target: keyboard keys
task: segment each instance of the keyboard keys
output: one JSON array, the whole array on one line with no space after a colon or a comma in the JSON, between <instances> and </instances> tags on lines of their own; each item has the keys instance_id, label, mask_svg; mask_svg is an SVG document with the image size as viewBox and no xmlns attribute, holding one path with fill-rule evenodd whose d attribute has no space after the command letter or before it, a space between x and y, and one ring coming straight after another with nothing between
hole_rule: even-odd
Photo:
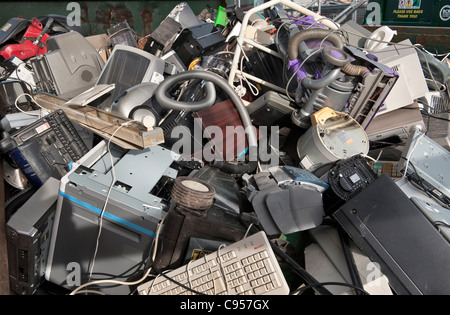
<instances>
[{"instance_id":1,"label":"keyboard keys","mask_svg":"<svg viewBox=\"0 0 450 315\"><path fill-rule=\"evenodd\" d=\"M225 292L227 288L222 278L218 278L214 279L214 287L216 294L219 294Z\"/></svg>"},{"instance_id":2,"label":"keyboard keys","mask_svg":"<svg viewBox=\"0 0 450 315\"><path fill-rule=\"evenodd\" d=\"M267 238L261 232L250 237L248 243L244 240L223 248L196 261L192 261L188 264L175 270L169 271L166 275L182 284L186 287L201 293L211 295L215 294L220 295L233 294L245 295L276 294L289 294L289 289L278 265L276 258L271 250ZM195 293L162 277L157 278L138 287L139 294L144 295L149 294L156 295L169 294L167 295L195 294Z\"/></svg>"}]
</instances>

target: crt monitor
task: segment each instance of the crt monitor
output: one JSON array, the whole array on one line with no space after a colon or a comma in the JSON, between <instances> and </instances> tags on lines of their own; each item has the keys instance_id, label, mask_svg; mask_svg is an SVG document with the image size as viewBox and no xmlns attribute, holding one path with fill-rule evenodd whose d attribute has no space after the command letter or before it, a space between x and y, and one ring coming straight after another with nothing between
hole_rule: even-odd
<instances>
[{"instance_id":1,"label":"crt monitor","mask_svg":"<svg viewBox=\"0 0 450 315\"><path fill-rule=\"evenodd\" d=\"M37 57L30 60L34 73L34 77L38 90L53 94L63 99L68 100L93 87L98 79L105 65L103 60L97 51L90 43L90 42L78 32L72 31L71 32L52 36L47 42L47 47L48 53Z\"/></svg>"},{"instance_id":2,"label":"crt monitor","mask_svg":"<svg viewBox=\"0 0 450 315\"><path fill-rule=\"evenodd\" d=\"M133 86L146 82L161 83L164 79L165 62L153 55L138 48L119 44L115 46L113 51L104 68L97 82L97 85L104 84L115 84L115 89L109 94L107 98L101 100L101 104L97 104L97 107L108 110L117 97Z\"/></svg>"}]
</instances>

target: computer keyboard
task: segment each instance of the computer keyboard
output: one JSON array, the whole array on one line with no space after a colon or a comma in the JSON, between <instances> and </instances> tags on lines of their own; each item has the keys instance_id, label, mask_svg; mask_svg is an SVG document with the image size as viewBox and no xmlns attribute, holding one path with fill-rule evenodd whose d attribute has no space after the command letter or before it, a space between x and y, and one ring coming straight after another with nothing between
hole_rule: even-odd
<instances>
[{"instance_id":1,"label":"computer keyboard","mask_svg":"<svg viewBox=\"0 0 450 315\"><path fill-rule=\"evenodd\" d=\"M201 293L207 295L287 295L290 291L270 244L264 232L259 232L242 240L225 247L221 247L215 252L202 257L174 270L163 273L168 277L191 289L189 290L160 275L153 280L138 286L138 295L188 295Z\"/></svg>"}]
</instances>

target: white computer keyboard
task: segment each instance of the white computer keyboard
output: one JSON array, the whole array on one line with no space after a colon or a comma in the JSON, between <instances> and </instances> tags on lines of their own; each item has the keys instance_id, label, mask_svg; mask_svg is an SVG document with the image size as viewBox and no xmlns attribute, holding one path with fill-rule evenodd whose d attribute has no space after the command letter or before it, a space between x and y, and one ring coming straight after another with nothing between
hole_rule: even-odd
<instances>
[{"instance_id":1,"label":"white computer keyboard","mask_svg":"<svg viewBox=\"0 0 450 315\"><path fill-rule=\"evenodd\" d=\"M290 291L270 244L264 232L260 232L226 247L222 247L217 251L176 269L165 273L166 276L195 291L188 290L161 275L150 281L138 286L138 294L143 295L189 295L199 293L209 295L287 295Z\"/></svg>"}]
</instances>

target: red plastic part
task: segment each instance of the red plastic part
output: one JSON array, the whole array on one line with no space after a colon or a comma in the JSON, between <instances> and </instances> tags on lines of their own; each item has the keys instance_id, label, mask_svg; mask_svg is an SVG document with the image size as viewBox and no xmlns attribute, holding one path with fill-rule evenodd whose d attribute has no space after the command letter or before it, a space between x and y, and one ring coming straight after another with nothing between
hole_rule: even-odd
<instances>
[{"instance_id":1,"label":"red plastic part","mask_svg":"<svg viewBox=\"0 0 450 315\"><path fill-rule=\"evenodd\" d=\"M35 18L33 18L30 25L24 35L22 40L20 44L13 44L9 45L3 49L0 53L0 55L6 59L8 59L15 56L21 60L25 60L33 57L47 53L47 49L46 45L42 47L42 48L35 44L35 40L39 37L43 29L43 26L41 22ZM51 35L44 34L40 41L45 44L47 40ZM31 39L34 38L34 40Z\"/></svg>"}]
</instances>

